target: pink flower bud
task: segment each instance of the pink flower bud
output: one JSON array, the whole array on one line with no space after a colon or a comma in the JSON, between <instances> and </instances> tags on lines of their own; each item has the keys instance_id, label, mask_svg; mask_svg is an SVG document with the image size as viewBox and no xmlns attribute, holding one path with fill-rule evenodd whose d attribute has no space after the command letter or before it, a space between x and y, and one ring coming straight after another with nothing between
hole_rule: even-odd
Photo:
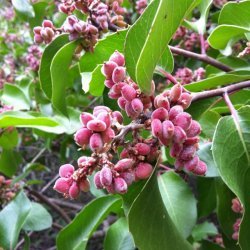
<instances>
[{"instance_id":1,"label":"pink flower bud","mask_svg":"<svg viewBox=\"0 0 250 250\"><path fill-rule=\"evenodd\" d=\"M90 189L90 183L88 179L84 179L80 181L79 186L80 190L84 192L88 192Z\"/></svg>"},{"instance_id":2,"label":"pink flower bud","mask_svg":"<svg viewBox=\"0 0 250 250\"><path fill-rule=\"evenodd\" d=\"M198 165L193 171L194 174L199 175L205 175L206 171L207 171L207 167L206 163L200 160Z\"/></svg>"},{"instance_id":3,"label":"pink flower bud","mask_svg":"<svg viewBox=\"0 0 250 250\"><path fill-rule=\"evenodd\" d=\"M231 205L232 210L236 213L242 213L243 212L243 208L238 198L237 197L233 199L232 202L232 207Z\"/></svg>"},{"instance_id":4,"label":"pink flower bud","mask_svg":"<svg viewBox=\"0 0 250 250\"><path fill-rule=\"evenodd\" d=\"M92 120L87 123L87 128L92 131L98 132L105 131L107 127L107 125L105 124L106 123L100 120L96 119L94 120Z\"/></svg>"},{"instance_id":5,"label":"pink flower bud","mask_svg":"<svg viewBox=\"0 0 250 250\"><path fill-rule=\"evenodd\" d=\"M186 132L187 136L190 137L194 137L200 134L201 130L201 126L200 125L197 121L193 120L192 119L191 124L187 131Z\"/></svg>"},{"instance_id":6,"label":"pink flower bud","mask_svg":"<svg viewBox=\"0 0 250 250\"><path fill-rule=\"evenodd\" d=\"M122 112L117 111L113 111L115 112L112 112L112 118L116 120L118 123L122 124L123 122L123 117L121 113Z\"/></svg>"},{"instance_id":7,"label":"pink flower bud","mask_svg":"<svg viewBox=\"0 0 250 250\"><path fill-rule=\"evenodd\" d=\"M94 116L89 113L85 112L83 112L80 116L80 120L82 124L82 125L87 126L87 123L92 120L94 120Z\"/></svg>"},{"instance_id":8,"label":"pink flower bud","mask_svg":"<svg viewBox=\"0 0 250 250\"><path fill-rule=\"evenodd\" d=\"M112 182L113 178L111 169L108 167L103 167L101 171L100 172L100 181L103 187L104 186L110 186Z\"/></svg>"},{"instance_id":9,"label":"pink flower bud","mask_svg":"<svg viewBox=\"0 0 250 250\"><path fill-rule=\"evenodd\" d=\"M125 82L119 82L115 84L112 88L113 92L118 94L121 95L121 91L124 86L127 85Z\"/></svg>"},{"instance_id":10,"label":"pink flower bud","mask_svg":"<svg viewBox=\"0 0 250 250\"><path fill-rule=\"evenodd\" d=\"M182 93L180 99L178 100L178 104L179 104L185 109L187 109L190 105L192 100L192 96L188 93Z\"/></svg>"},{"instance_id":11,"label":"pink flower bud","mask_svg":"<svg viewBox=\"0 0 250 250\"><path fill-rule=\"evenodd\" d=\"M179 158L183 160L189 160L193 158L195 154L197 149L196 148L195 146L191 145L189 146L185 146L181 152L180 153Z\"/></svg>"},{"instance_id":12,"label":"pink flower bud","mask_svg":"<svg viewBox=\"0 0 250 250\"><path fill-rule=\"evenodd\" d=\"M119 97L118 100L118 106L123 110L125 110L125 106L127 102L127 100L123 97Z\"/></svg>"},{"instance_id":13,"label":"pink flower bud","mask_svg":"<svg viewBox=\"0 0 250 250\"><path fill-rule=\"evenodd\" d=\"M70 179L66 178L61 178L57 179L53 188L55 190L60 193L67 194L70 188L72 181Z\"/></svg>"},{"instance_id":14,"label":"pink flower bud","mask_svg":"<svg viewBox=\"0 0 250 250\"><path fill-rule=\"evenodd\" d=\"M38 26L36 27L34 27L33 31L35 35L39 35L39 37L42 29L42 27Z\"/></svg>"},{"instance_id":15,"label":"pink flower bud","mask_svg":"<svg viewBox=\"0 0 250 250\"><path fill-rule=\"evenodd\" d=\"M135 180L135 175L131 172L124 172L119 175L124 179L128 186L132 184Z\"/></svg>"},{"instance_id":16,"label":"pink flower bud","mask_svg":"<svg viewBox=\"0 0 250 250\"><path fill-rule=\"evenodd\" d=\"M194 169L196 169L199 163L199 158L198 156L194 156L192 159L185 162L184 167L187 171L192 172L193 172Z\"/></svg>"},{"instance_id":17,"label":"pink flower bud","mask_svg":"<svg viewBox=\"0 0 250 250\"><path fill-rule=\"evenodd\" d=\"M39 35L35 34L34 37L34 42L38 44L42 43L43 42L43 38Z\"/></svg>"},{"instance_id":18,"label":"pink flower bud","mask_svg":"<svg viewBox=\"0 0 250 250\"><path fill-rule=\"evenodd\" d=\"M156 137L161 137L162 135L162 124L160 120L158 119L153 119L151 123L151 125L152 135Z\"/></svg>"},{"instance_id":19,"label":"pink flower bud","mask_svg":"<svg viewBox=\"0 0 250 250\"><path fill-rule=\"evenodd\" d=\"M98 133L93 133L95 134L91 135L89 145L91 150L93 151L100 152L103 148L103 142L100 134Z\"/></svg>"},{"instance_id":20,"label":"pink flower bud","mask_svg":"<svg viewBox=\"0 0 250 250\"><path fill-rule=\"evenodd\" d=\"M109 60L114 62L118 64L116 65L123 66L124 66L125 62L124 56L122 54L117 51L115 51L111 56L109 59Z\"/></svg>"},{"instance_id":21,"label":"pink flower bud","mask_svg":"<svg viewBox=\"0 0 250 250\"><path fill-rule=\"evenodd\" d=\"M107 80L106 79L104 83L106 87L111 88L116 84L110 79Z\"/></svg>"},{"instance_id":22,"label":"pink flower bud","mask_svg":"<svg viewBox=\"0 0 250 250\"><path fill-rule=\"evenodd\" d=\"M198 143L199 141L199 137L190 137L192 138L187 138L184 143L184 145L194 145Z\"/></svg>"},{"instance_id":23,"label":"pink flower bud","mask_svg":"<svg viewBox=\"0 0 250 250\"><path fill-rule=\"evenodd\" d=\"M136 178L141 179L147 179L151 174L153 170L153 168L151 164L143 162L142 162L138 164L135 170L135 174Z\"/></svg>"},{"instance_id":24,"label":"pink flower bud","mask_svg":"<svg viewBox=\"0 0 250 250\"><path fill-rule=\"evenodd\" d=\"M185 132L181 127L177 126L175 126L173 138L173 140L175 143L179 143L179 144L183 143L186 139L187 137Z\"/></svg>"},{"instance_id":25,"label":"pink flower bud","mask_svg":"<svg viewBox=\"0 0 250 250\"><path fill-rule=\"evenodd\" d=\"M122 159L130 157L129 156L129 151L127 149L123 149L120 155L121 160Z\"/></svg>"},{"instance_id":26,"label":"pink flower bud","mask_svg":"<svg viewBox=\"0 0 250 250\"><path fill-rule=\"evenodd\" d=\"M107 79L112 79L112 75L114 70L118 65L115 62L109 61L107 63L106 61L103 65L102 70L103 75L105 75Z\"/></svg>"},{"instance_id":27,"label":"pink flower bud","mask_svg":"<svg viewBox=\"0 0 250 250\"><path fill-rule=\"evenodd\" d=\"M77 164L78 162L78 167L81 168L87 166L93 166L96 162L95 158L92 157L82 156L79 158L78 157Z\"/></svg>"},{"instance_id":28,"label":"pink flower bud","mask_svg":"<svg viewBox=\"0 0 250 250\"><path fill-rule=\"evenodd\" d=\"M69 190L69 195L71 199L75 199L79 196L80 190L76 182L74 181L71 186Z\"/></svg>"},{"instance_id":29,"label":"pink flower bud","mask_svg":"<svg viewBox=\"0 0 250 250\"><path fill-rule=\"evenodd\" d=\"M185 162L177 158L175 161L174 165L176 170L181 171L183 168Z\"/></svg>"},{"instance_id":30,"label":"pink flower bud","mask_svg":"<svg viewBox=\"0 0 250 250\"><path fill-rule=\"evenodd\" d=\"M97 189L102 189L103 187L103 186L100 180L100 171L96 172L96 174L94 176L94 183Z\"/></svg>"},{"instance_id":31,"label":"pink flower bud","mask_svg":"<svg viewBox=\"0 0 250 250\"><path fill-rule=\"evenodd\" d=\"M152 119L159 119L161 121L166 121L164 120L168 119L168 112L165 108L161 107L153 111L151 118Z\"/></svg>"},{"instance_id":32,"label":"pink flower bud","mask_svg":"<svg viewBox=\"0 0 250 250\"><path fill-rule=\"evenodd\" d=\"M99 113L103 112L107 112L107 113L111 112L111 109L105 106L96 106L96 108L95 106L93 110L93 114L96 118L97 117Z\"/></svg>"},{"instance_id":33,"label":"pink flower bud","mask_svg":"<svg viewBox=\"0 0 250 250\"><path fill-rule=\"evenodd\" d=\"M184 129L185 130L186 130L190 127L192 120L192 119L191 115L185 112L181 112L183 113L178 114L173 121L174 125L178 126Z\"/></svg>"},{"instance_id":34,"label":"pink flower bud","mask_svg":"<svg viewBox=\"0 0 250 250\"><path fill-rule=\"evenodd\" d=\"M108 128L103 132L101 133L103 142L105 143L109 143L114 139L115 135L115 133L113 129L109 128Z\"/></svg>"},{"instance_id":35,"label":"pink flower bud","mask_svg":"<svg viewBox=\"0 0 250 250\"><path fill-rule=\"evenodd\" d=\"M113 194L115 194L116 193L114 185L114 183L113 183L110 185L105 187L108 193Z\"/></svg>"},{"instance_id":36,"label":"pink flower bud","mask_svg":"<svg viewBox=\"0 0 250 250\"><path fill-rule=\"evenodd\" d=\"M126 159L119 160L116 164L114 168L116 171L121 172L125 171L129 169L133 166L134 162L133 160L129 158L124 158Z\"/></svg>"},{"instance_id":37,"label":"pink flower bud","mask_svg":"<svg viewBox=\"0 0 250 250\"><path fill-rule=\"evenodd\" d=\"M180 97L182 93L182 88L181 84L177 84L173 86L170 91L170 100L173 102L177 102Z\"/></svg>"},{"instance_id":38,"label":"pink flower bud","mask_svg":"<svg viewBox=\"0 0 250 250\"><path fill-rule=\"evenodd\" d=\"M171 109L170 108L170 104L168 98L163 96L164 95L160 95L160 96L157 100L157 107L162 107L166 109L167 110Z\"/></svg>"},{"instance_id":39,"label":"pink flower bud","mask_svg":"<svg viewBox=\"0 0 250 250\"><path fill-rule=\"evenodd\" d=\"M171 157L176 158L181 152L183 148L183 145L178 143L173 143L170 149L170 153L169 153Z\"/></svg>"},{"instance_id":40,"label":"pink flower bud","mask_svg":"<svg viewBox=\"0 0 250 250\"><path fill-rule=\"evenodd\" d=\"M142 101L138 98L136 98L132 100L131 105L133 109L136 113L141 113L143 110L143 105Z\"/></svg>"},{"instance_id":41,"label":"pink flower bud","mask_svg":"<svg viewBox=\"0 0 250 250\"><path fill-rule=\"evenodd\" d=\"M168 140L172 138L173 137L175 128L172 122L168 120L167 120L163 122L162 125L162 136L163 138Z\"/></svg>"},{"instance_id":42,"label":"pink flower bud","mask_svg":"<svg viewBox=\"0 0 250 250\"><path fill-rule=\"evenodd\" d=\"M174 120L176 116L184 111L182 106L178 105L176 105L172 107L169 112L169 118L172 122Z\"/></svg>"},{"instance_id":43,"label":"pink flower bud","mask_svg":"<svg viewBox=\"0 0 250 250\"><path fill-rule=\"evenodd\" d=\"M92 130L91 132L90 130L86 128L82 128L80 129L75 133L74 138L75 142L80 146L88 145L89 143L90 138L92 134Z\"/></svg>"},{"instance_id":44,"label":"pink flower bud","mask_svg":"<svg viewBox=\"0 0 250 250\"><path fill-rule=\"evenodd\" d=\"M150 152L150 146L144 143L137 143L134 147L138 153L139 155L143 155L145 156L149 154Z\"/></svg>"},{"instance_id":45,"label":"pink flower bud","mask_svg":"<svg viewBox=\"0 0 250 250\"><path fill-rule=\"evenodd\" d=\"M42 24L43 27L46 27L53 28L53 23L49 20L44 20Z\"/></svg>"},{"instance_id":46,"label":"pink flower bud","mask_svg":"<svg viewBox=\"0 0 250 250\"><path fill-rule=\"evenodd\" d=\"M126 181L122 178L118 177L119 178L115 178L114 181L114 187L116 192L122 194L126 193L128 188Z\"/></svg>"},{"instance_id":47,"label":"pink flower bud","mask_svg":"<svg viewBox=\"0 0 250 250\"><path fill-rule=\"evenodd\" d=\"M232 239L238 241L239 239L239 232L234 232L232 236Z\"/></svg>"},{"instance_id":48,"label":"pink flower bud","mask_svg":"<svg viewBox=\"0 0 250 250\"><path fill-rule=\"evenodd\" d=\"M137 94L135 89L129 85L127 85L123 87L121 91L122 95L126 100L130 102L134 99L135 99Z\"/></svg>"},{"instance_id":49,"label":"pink flower bud","mask_svg":"<svg viewBox=\"0 0 250 250\"><path fill-rule=\"evenodd\" d=\"M76 31L79 33L83 32L82 31L82 28L80 24L79 23L75 23L73 26L73 27L75 30Z\"/></svg>"},{"instance_id":50,"label":"pink flower bud","mask_svg":"<svg viewBox=\"0 0 250 250\"><path fill-rule=\"evenodd\" d=\"M126 72L124 67L119 66L115 68L112 74L112 78L113 82L118 83L124 80L126 75Z\"/></svg>"},{"instance_id":51,"label":"pink flower bud","mask_svg":"<svg viewBox=\"0 0 250 250\"><path fill-rule=\"evenodd\" d=\"M111 117L109 113L106 112L102 112L97 115L97 119L104 122L105 123L107 128L109 128L111 125Z\"/></svg>"},{"instance_id":52,"label":"pink flower bud","mask_svg":"<svg viewBox=\"0 0 250 250\"><path fill-rule=\"evenodd\" d=\"M75 169L73 168L75 167L70 164L65 164L63 165L59 168L59 176L62 177L68 178L71 177L74 172Z\"/></svg>"},{"instance_id":53,"label":"pink flower bud","mask_svg":"<svg viewBox=\"0 0 250 250\"><path fill-rule=\"evenodd\" d=\"M121 94L114 92L115 91L111 88L109 92L108 93L108 97L111 99L118 99L121 95Z\"/></svg>"},{"instance_id":54,"label":"pink flower bud","mask_svg":"<svg viewBox=\"0 0 250 250\"><path fill-rule=\"evenodd\" d=\"M125 106L125 109L126 113L128 116L129 117L134 119L135 118L140 114L136 112L135 112L133 108L132 107L131 103L129 102L127 102Z\"/></svg>"}]
</instances>

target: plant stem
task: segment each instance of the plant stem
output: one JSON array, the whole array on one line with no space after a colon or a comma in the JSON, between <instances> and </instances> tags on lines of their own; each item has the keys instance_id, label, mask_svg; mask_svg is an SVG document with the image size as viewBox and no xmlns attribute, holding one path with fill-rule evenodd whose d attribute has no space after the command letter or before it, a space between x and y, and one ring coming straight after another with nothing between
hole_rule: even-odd
<instances>
[{"instance_id":1,"label":"plant stem","mask_svg":"<svg viewBox=\"0 0 250 250\"><path fill-rule=\"evenodd\" d=\"M204 35L203 34L199 34L201 49L201 53L202 55L206 55L205 42Z\"/></svg>"},{"instance_id":2,"label":"plant stem","mask_svg":"<svg viewBox=\"0 0 250 250\"><path fill-rule=\"evenodd\" d=\"M237 112L234 107L231 101L227 92L226 91L223 95L223 97L225 101L225 102L227 105L234 120L237 121L237 124L239 123L238 120L239 121Z\"/></svg>"},{"instance_id":3,"label":"plant stem","mask_svg":"<svg viewBox=\"0 0 250 250\"><path fill-rule=\"evenodd\" d=\"M154 71L157 71L162 75L165 77L175 85L179 83L178 82L175 77L161 68L160 67L156 67L156 70Z\"/></svg>"},{"instance_id":4,"label":"plant stem","mask_svg":"<svg viewBox=\"0 0 250 250\"><path fill-rule=\"evenodd\" d=\"M215 67L223 71L228 72L232 71L233 69L230 67L220 62L213 58L208 56L205 54L203 55L199 54L189 51L180 48L172 47L174 46L169 46L170 50L174 53L179 55L183 55L183 56L199 60Z\"/></svg>"}]
</instances>

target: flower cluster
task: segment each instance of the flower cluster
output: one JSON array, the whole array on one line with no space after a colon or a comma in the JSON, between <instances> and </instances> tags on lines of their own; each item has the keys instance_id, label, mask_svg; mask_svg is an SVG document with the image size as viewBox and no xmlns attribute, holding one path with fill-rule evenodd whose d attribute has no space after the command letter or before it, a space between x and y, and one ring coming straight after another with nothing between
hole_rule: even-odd
<instances>
[{"instance_id":1,"label":"flower cluster","mask_svg":"<svg viewBox=\"0 0 250 250\"><path fill-rule=\"evenodd\" d=\"M105 189L110 193L125 193L130 185L135 181L148 178L151 174L153 170L153 166L160 154L160 150L161 146L170 147L170 155L176 159L175 166L178 171L183 169L198 175L204 175L207 169L206 164L195 154L198 148L199 136L201 128L198 122L194 121L190 115L183 111L191 105L192 96L179 84L174 85L173 87L154 97L155 88L153 81L152 83L150 96L141 92L137 84L130 78L126 75L125 63L124 56L116 50L110 57L108 61L103 64L102 71L106 78L105 84L109 89L109 97L117 100L119 107L133 120L130 124L123 126L123 115L118 111L113 111L104 106L98 106L93 109L93 114L83 112L80 116L82 127L75 133L74 138L77 145L83 150L88 147L92 152L91 156L82 156L77 160L78 168L76 171L73 166L68 164L62 166L59 171L60 177L53 188L66 196L64 197L76 198L79 194L80 190L87 191L89 188L88 176L94 173L94 180L95 186L99 189ZM140 130L147 130L151 135L147 138L143 138L140 134ZM125 136L132 131L132 140L126 141ZM120 147L124 148L119 155Z\"/></svg>"},{"instance_id":2,"label":"flower cluster","mask_svg":"<svg viewBox=\"0 0 250 250\"><path fill-rule=\"evenodd\" d=\"M241 57L250 56L250 42L249 42L245 45L247 45L245 49L241 52L239 53L238 57Z\"/></svg>"},{"instance_id":3,"label":"flower cluster","mask_svg":"<svg viewBox=\"0 0 250 250\"><path fill-rule=\"evenodd\" d=\"M39 47L35 45L31 45L28 49L28 53L25 57L26 62L31 70L36 71L38 71L40 63L40 60L42 56L42 52L40 48Z\"/></svg>"},{"instance_id":4,"label":"flower cluster","mask_svg":"<svg viewBox=\"0 0 250 250\"><path fill-rule=\"evenodd\" d=\"M147 6L148 5L147 0L137 0L136 3L136 10L139 15L141 15Z\"/></svg>"},{"instance_id":5,"label":"flower cluster","mask_svg":"<svg viewBox=\"0 0 250 250\"><path fill-rule=\"evenodd\" d=\"M39 44L44 42L45 43L47 44L51 42L56 34L54 25L53 24L50 20L44 20L42 24L42 26L38 26L34 28L34 39L35 43Z\"/></svg>"},{"instance_id":6,"label":"flower cluster","mask_svg":"<svg viewBox=\"0 0 250 250\"><path fill-rule=\"evenodd\" d=\"M0 114L5 112L10 111L14 108L13 107L9 105L6 105L0 102Z\"/></svg>"},{"instance_id":7,"label":"flower cluster","mask_svg":"<svg viewBox=\"0 0 250 250\"><path fill-rule=\"evenodd\" d=\"M244 211L243 207L238 198L237 197L232 200L232 207L231 207L234 212L242 215ZM237 218L237 219L233 226L234 233L233 233L232 237L234 240L238 240L239 238L239 230L242 218Z\"/></svg>"}]
</instances>

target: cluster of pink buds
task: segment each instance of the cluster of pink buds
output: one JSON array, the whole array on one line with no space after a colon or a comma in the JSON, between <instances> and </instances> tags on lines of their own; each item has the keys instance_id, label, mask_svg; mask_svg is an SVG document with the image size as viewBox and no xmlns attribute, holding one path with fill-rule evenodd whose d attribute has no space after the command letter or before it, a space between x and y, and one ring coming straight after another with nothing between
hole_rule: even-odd
<instances>
[{"instance_id":1,"label":"cluster of pink buds","mask_svg":"<svg viewBox=\"0 0 250 250\"><path fill-rule=\"evenodd\" d=\"M25 59L27 63L28 64L30 69L34 71L38 71L40 63L40 58L41 60L42 53L41 49L37 46L35 45L33 45L28 48L28 53L25 57Z\"/></svg>"},{"instance_id":2,"label":"cluster of pink buds","mask_svg":"<svg viewBox=\"0 0 250 250\"><path fill-rule=\"evenodd\" d=\"M15 12L13 6L8 6L10 7L6 7L0 10L1 17L2 15L4 18L5 19L8 21L12 21L15 17Z\"/></svg>"},{"instance_id":3,"label":"cluster of pink buds","mask_svg":"<svg viewBox=\"0 0 250 250\"><path fill-rule=\"evenodd\" d=\"M250 56L250 42L249 42L246 44L247 46L243 51L239 53L238 57L241 57Z\"/></svg>"},{"instance_id":4,"label":"cluster of pink buds","mask_svg":"<svg viewBox=\"0 0 250 250\"><path fill-rule=\"evenodd\" d=\"M179 171L183 168L189 172L199 175L203 175L206 173L207 167L205 163L199 159L195 152L198 150L199 135L201 131L201 128L198 122L192 119L191 115L185 112L184 109L187 109L191 105L192 96L187 92L183 88L180 84L176 84L169 90L164 91L163 93L155 97L154 102L154 107L156 108L153 112L151 118L152 122L151 123L152 134L165 146L170 146L170 156L176 159L175 166Z\"/></svg>"},{"instance_id":5,"label":"cluster of pink buds","mask_svg":"<svg viewBox=\"0 0 250 250\"><path fill-rule=\"evenodd\" d=\"M205 78L205 69L201 67L194 71L186 67L182 68L178 68L174 76L182 85L189 84L189 83L199 81Z\"/></svg>"},{"instance_id":6,"label":"cluster of pink buds","mask_svg":"<svg viewBox=\"0 0 250 250\"><path fill-rule=\"evenodd\" d=\"M56 33L55 28L53 24L50 20L44 20L42 24L42 26L38 26L34 28L34 39L35 43L39 44L45 42L46 44L50 43L53 39Z\"/></svg>"},{"instance_id":7,"label":"cluster of pink buds","mask_svg":"<svg viewBox=\"0 0 250 250\"><path fill-rule=\"evenodd\" d=\"M147 0L137 0L136 3L136 10L139 15L141 15L147 6L148 5Z\"/></svg>"},{"instance_id":8,"label":"cluster of pink buds","mask_svg":"<svg viewBox=\"0 0 250 250\"><path fill-rule=\"evenodd\" d=\"M7 105L0 103L0 114L5 112L13 110L13 107L9 105Z\"/></svg>"},{"instance_id":9,"label":"cluster of pink buds","mask_svg":"<svg viewBox=\"0 0 250 250\"><path fill-rule=\"evenodd\" d=\"M231 207L234 212L239 214L242 215L244 211L244 209L238 198L237 197L232 200L232 207ZM234 232L232 236L232 237L234 240L238 240L239 238L239 230L242 218L238 218L234 224L233 227Z\"/></svg>"},{"instance_id":10,"label":"cluster of pink buds","mask_svg":"<svg viewBox=\"0 0 250 250\"><path fill-rule=\"evenodd\" d=\"M126 70L124 66L125 64L124 56L116 50L111 56L107 62L105 62L102 68L102 71L106 78L105 83L106 87L110 88L108 95L112 99L118 99L118 104L121 109L126 111L127 115L131 118L136 118L144 111L152 106L151 97L143 94L140 90L137 84L133 82L130 78L126 76ZM152 93L154 90L154 83L152 83Z\"/></svg>"}]
</instances>

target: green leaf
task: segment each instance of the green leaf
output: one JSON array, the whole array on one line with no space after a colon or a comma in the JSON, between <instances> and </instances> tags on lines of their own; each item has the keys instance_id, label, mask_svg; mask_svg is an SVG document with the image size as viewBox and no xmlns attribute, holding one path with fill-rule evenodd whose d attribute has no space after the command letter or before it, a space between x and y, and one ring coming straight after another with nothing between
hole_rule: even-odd
<instances>
[{"instance_id":1,"label":"green leaf","mask_svg":"<svg viewBox=\"0 0 250 250\"><path fill-rule=\"evenodd\" d=\"M126 66L129 74L134 81L137 82L142 91L146 93L150 93L152 76L156 65L164 53L171 38L185 16L192 7L194 1L190 0L179 0L178 2L173 0L165 1L167 0L153 0L148 6L140 17L129 30L126 38L125 49Z\"/></svg>"},{"instance_id":2,"label":"green leaf","mask_svg":"<svg viewBox=\"0 0 250 250\"><path fill-rule=\"evenodd\" d=\"M239 36L244 36L244 34L250 32L250 1L243 1L239 3L231 2L226 4L221 11L219 19L219 27L215 28L208 38L209 43L213 48L220 49L225 49L230 39Z\"/></svg>"},{"instance_id":3,"label":"green leaf","mask_svg":"<svg viewBox=\"0 0 250 250\"><path fill-rule=\"evenodd\" d=\"M201 241L203 239L207 238L209 236L214 236L218 234L218 231L214 224L210 222L205 221L204 223L196 225L194 229L193 228L192 237L193 237L195 241Z\"/></svg>"},{"instance_id":4,"label":"green leaf","mask_svg":"<svg viewBox=\"0 0 250 250\"><path fill-rule=\"evenodd\" d=\"M12 0L12 3L16 11L20 14L26 17L30 18L35 17L34 9L33 8L29 1L30 0Z\"/></svg>"},{"instance_id":5,"label":"green leaf","mask_svg":"<svg viewBox=\"0 0 250 250\"><path fill-rule=\"evenodd\" d=\"M7 127L0 135L0 146L5 149L11 149L18 145L18 133L16 129L14 128L8 129Z\"/></svg>"},{"instance_id":6,"label":"green leaf","mask_svg":"<svg viewBox=\"0 0 250 250\"><path fill-rule=\"evenodd\" d=\"M168 171L158 177L158 181L162 199L167 210L169 215L177 228L184 238L187 238L190 234L192 230L196 223L197 217L196 198L195 200L194 196L186 182L178 175L172 171Z\"/></svg>"},{"instance_id":7,"label":"green leaf","mask_svg":"<svg viewBox=\"0 0 250 250\"><path fill-rule=\"evenodd\" d=\"M208 89L215 88L219 86L221 86L228 85L233 83L242 81L250 79L250 75L248 71L232 71L234 72L227 73L220 75L210 77L203 80L186 85L185 86L186 89L192 92L197 92Z\"/></svg>"},{"instance_id":8,"label":"green leaf","mask_svg":"<svg viewBox=\"0 0 250 250\"><path fill-rule=\"evenodd\" d=\"M172 221L164 205L159 189L157 182L157 177L155 173L154 173L147 182L141 191L132 204L128 214L129 229L133 236L136 246L140 249L147 250L158 249L162 249L166 250L170 249L181 250L185 249L186 250L192 249L188 242L184 240Z\"/></svg>"},{"instance_id":9,"label":"green leaf","mask_svg":"<svg viewBox=\"0 0 250 250\"><path fill-rule=\"evenodd\" d=\"M169 48L170 47L166 47L166 48L160 59L161 60L157 63L158 67L162 68L163 69L167 72L171 73L173 71L174 67L174 59L172 54Z\"/></svg>"},{"instance_id":10,"label":"green leaf","mask_svg":"<svg viewBox=\"0 0 250 250\"><path fill-rule=\"evenodd\" d=\"M9 84L5 83L7 84L4 84L3 94L2 94L1 98L4 103L12 106L17 110L26 110L30 109L30 103L25 94L20 87L16 86L18 85Z\"/></svg>"},{"instance_id":11,"label":"green leaf","mask_svg":"<svg viewBox=\"0 0 250 250\"><path fill-rule=\"evenodd\" d=\"M220 119L213 140L213 156L221 176L225 183L239 198L244 207L245 212L243 218L240 228L239 243L242 249L250 249L250 245L248 233L250 226L250 202L249 198L250 188L249 184L250 180L250 110L250 106L246 106L240 109L239 109L236 116L227 116Z\"/></svg>"},{"instance_id":12,"label":"green leaf","mask_svg":"<svg viewBox=\"0 0 250 250\"><path fill-rule=\"evenodd\" d=\"M27 231L40 231L51 227L52 223L52 218L50 214L48 212L41 204L34 202L32 202L31 205L31 210L27 218L26 219L24 224L22 228Z\"/></svg>"},{"instance_id":13,"label":"green leaf","mask_svg":"<svg viewBox=\"0 0 250 250\"><path fill-rule=\"evenodd\" d=\"M121 207L121 199L116 196L104 196L106 197L101 197L93 201L84 207L84 208L75 218L71 223L60 232L57 238L57 250L81 250L85 249L87 242L89 238L103 220L110 212L115 210ZM64 240L69 239L71 240Z\"/></svg>"},{"instance_id":14,"label":"green leaf","mask_svg":"<svg viewBox=\"0 0 250 250\"><path fill-rule=\"evenodd\" d=\"M54 107L63 114L67 116L66 97L66 87L72 84L73 82L70 76L69 72L69 68L72 62L72 60L76 47L79 43L79 41L73 41L65 45L60 49L57 52L53 58L50 66L52 83L52 98L51 100Z\"/></svg>"},{"instance_id":15,"label":"green leaf","mask_svg":"<svg viewBox=\"0 0 250 250\"><path fill-rule=\"evenodd\" d=\"M185 21L185 22L187 25L198 33L200 34L204 34L206 32L206 28L207 20L211 4L213 3L213 0L203 0L198 7L198 8L200 12L200 18L196 21L195 22L189 21Z\"/></svg>"},{"instance_id":16,"label":"green leaf","mask_svg":"<svg viewBox=\"0 0 250 250\"><path fill-rule=\"evenodd\" d=\"M0 213L0 247L1 247L5 249L14 249L17 243L17 240L22 227L31 209L31 204L29 200L23 192L21 191Z\"/></svg>"},{"instance_id":17,"label":"green leaf","mask_svg":"<svg viewBox=\"0 0 250 250\"><path fill-rule=\"evenodd\" d=\"M135 247L134 242L132 236L129 231L127 222L125 218L120 218L120 219L110 226L110 227L107 232L104 243L104 250L135 250Z\"/></svg>"},{"instance_id":18,"label":"green leaf","mask_svg":"<svg viewBox=\"0 0 250 250\"><path fill-rule=\"evenodd\" d=\"M63 46L69 42L68 36L66 33L55 38L45 49L42 56L40 65L39 70L39 75L41 87L46 96L47 96L50 100L52 96L52 83L50 67L51 67L51 63L55 55Z\"/></svg>"},{"instance_id":19,"label":"green leaf","mask_svg":"<svg viewBox=\"0 0 250 250\"><path fill-rule=\"evenodd\" d=\"M82 83L82 87L85 93L90 92L91 95L96 96L102 96L105 86L104 84L105 78L101 71L102 65L97 65L95 69L91 72L83 72L81 73Z\"/></svg>"}]
</instances>

